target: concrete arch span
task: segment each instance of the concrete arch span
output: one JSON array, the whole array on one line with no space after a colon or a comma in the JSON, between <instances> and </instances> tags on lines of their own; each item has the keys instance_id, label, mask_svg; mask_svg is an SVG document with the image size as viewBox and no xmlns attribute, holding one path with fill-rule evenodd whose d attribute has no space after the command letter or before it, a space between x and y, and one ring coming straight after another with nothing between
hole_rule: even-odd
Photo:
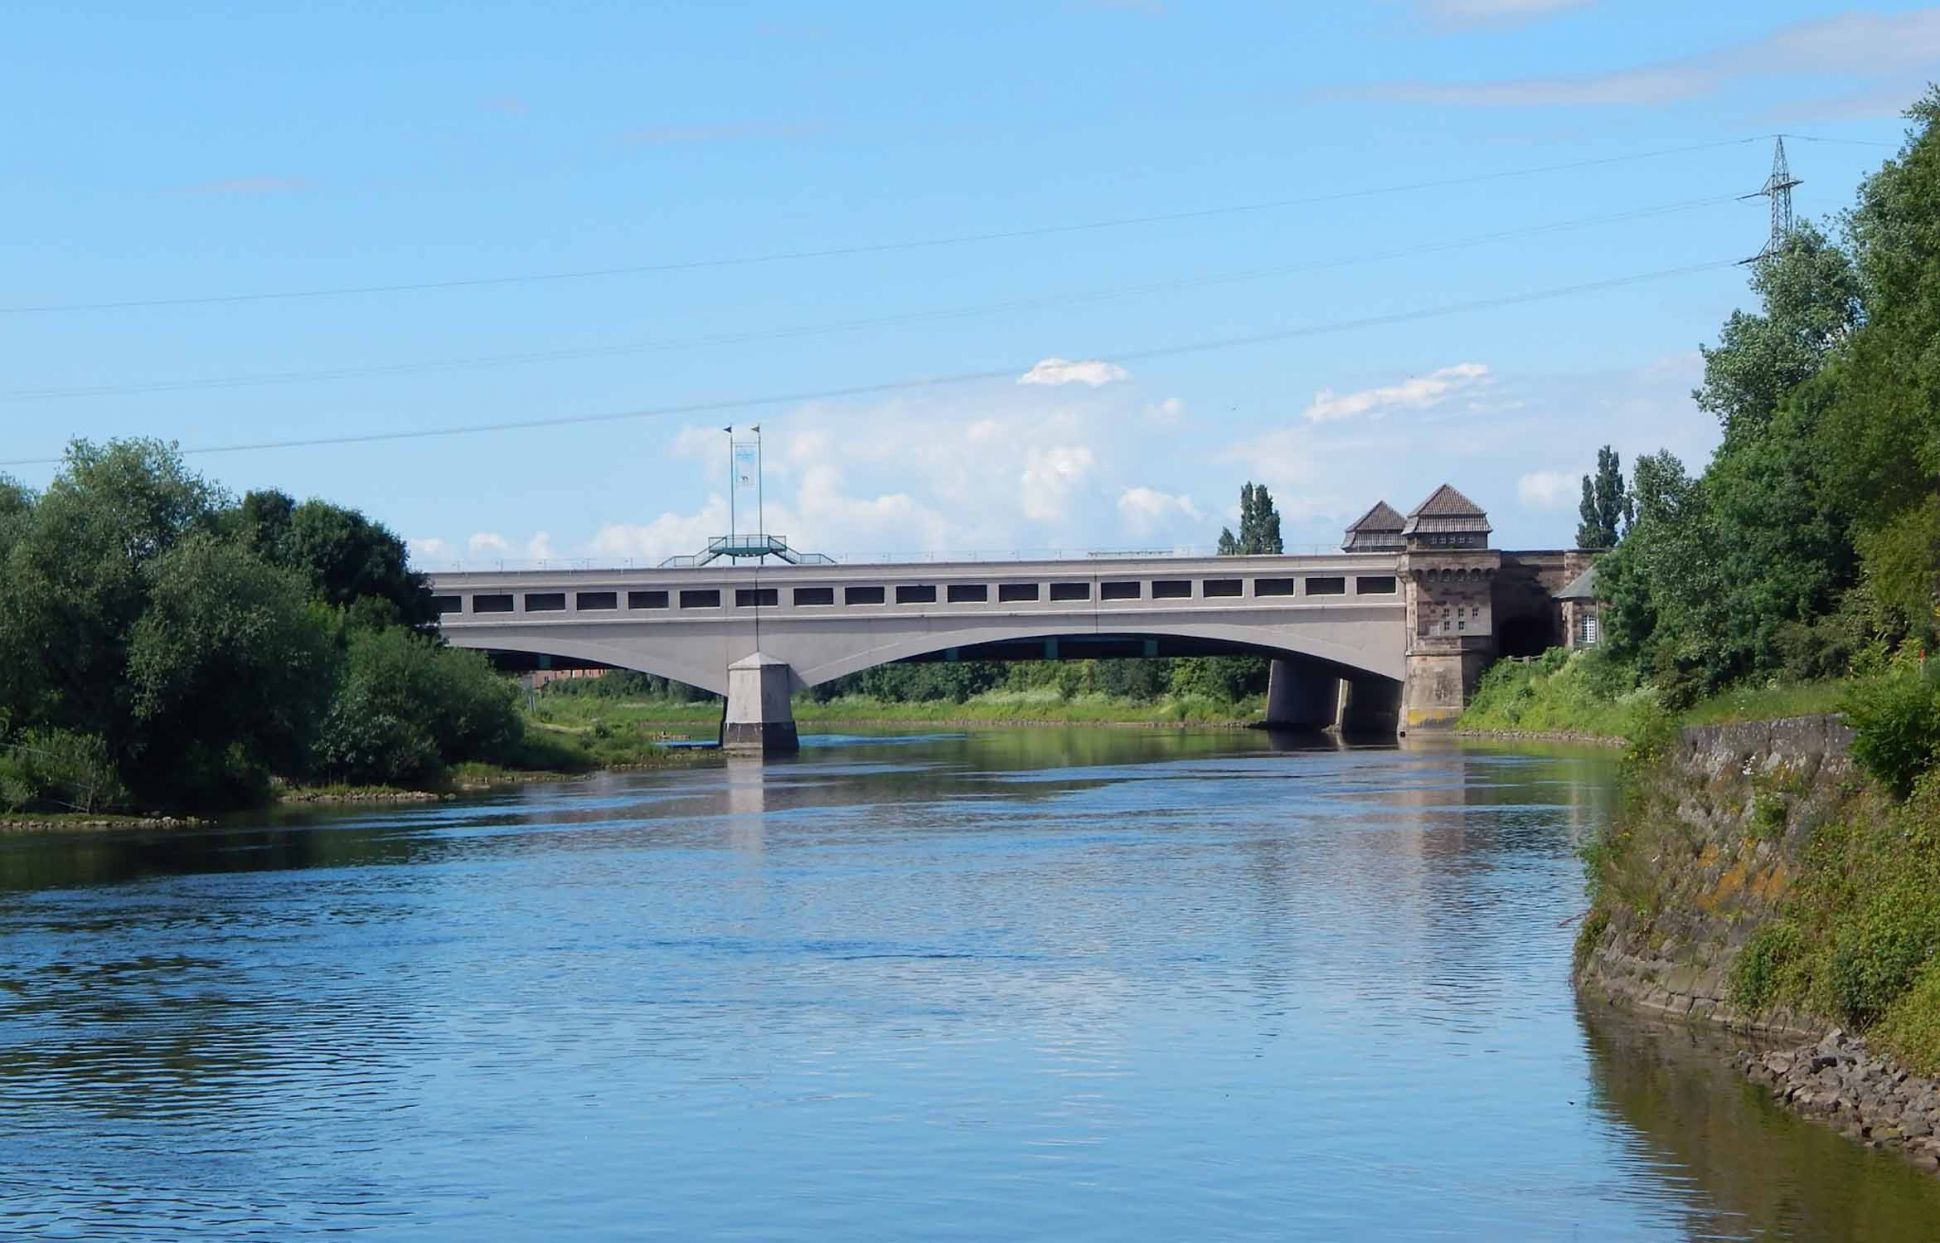
<instances>
[{"instance_id":1,"label":"concrete arch span","mask_svg":"<svg viewBox=\"0 0 1940 1243\"><path fill-rule=\"evenodd\" d=\"M550 657L626 669L679 682L719 695L726 695L728 688L727 667L734 658L725 650L712 655L688 647L647 643L619 636L608 639L570 634L550 627L533 627L529 633L503 628L487 636L447 632L446 637L451 646L537 657Z\"/></svg>"}]
</instances>

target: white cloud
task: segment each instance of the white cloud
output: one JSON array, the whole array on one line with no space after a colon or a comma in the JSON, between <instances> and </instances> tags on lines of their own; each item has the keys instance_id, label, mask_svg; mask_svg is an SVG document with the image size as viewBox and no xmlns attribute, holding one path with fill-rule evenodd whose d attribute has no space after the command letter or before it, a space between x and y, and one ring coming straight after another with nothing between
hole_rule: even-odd
<instances>
[{"instance_id":1,"label":"white cloud","mask_svg":"<svg viewBox=\"0 0 1940 1243\"><path fill-rule=\"evenodd\" d=\"M1075 361L1054 357L1047 357L1037 363L1017 381L1021 384L1055 386L1077 383L1096 388L1129 378L1129 373L1118 365L1102 360Z\"/></svg>"},{"instance_id":2,"label":"white cloud","mask_svg":"<svg viewBox=\"0 0 1940 1243\"><path fill-rule=\"evenodd\" d=\"M1580 478L1566 471L1540 470L1523 474L1517 481L1517 496L1524 506L1541 510L1556 510L1565 509L1576 500L1580 493Z\"/></svg>"},{"instance_id":3,"label":"white cloud","mask_svg":"<svg viewBox=\"0 0 1940 1243\"><path fill-rule=\"evenodd\" d=\"M1020 478L1020 504L1024 516L1035 521L1050 521L1063 518L1070 496L1094 465L1094 454L1090 448L1082 445L1067 445L1031 450Z\"/></svg>"},{"instance_id":4,"label":"white cloud","mask_svg":"<svg viewBox=\"0 0 1940 1243\"><path fill-rule=\"evenodd\" d=\"M1520 23L1576 8L1586 7L1592 0L1418 0L1416 8L1440 26L1461 26Z\"/></svg>"},{"instance_id":5,"label":"white cloud","mask_svg":"<svg viewBox=\"0 0 1940 1243\"><path fill-rule=\"evenodd\" d=\"M441 538L433 537L406 537L406 542L410 561L415 565L447 560L451 559L455 550L449 542Z\"/></svg>"},{"instance_id":6,"label":"white cloud","mask_svg":"<svg viewBox=\"0 0 1940 1243\"><path fill-rule=\"evenodd\" d=\"M1321 423L1362 417L1379 418L1392 411L1427 409L1444 401L1452 395L1486 381L1490 373L1485 363L1463 362L1394 384L1344 393L1321 389L1304 413L1308 422Z\"/></svg>"},{"instance_id":7,"label":"white cloud","mask_svg":"<svg viewBox=\"0 0 1940 1243\"><path fill-rule=\"evenodd\" d=\"M525 555L529 560L542 561L557 559L558 555L554 549L549 534L543 530L534 534L525 544Z\"/></svg>"},{"instance_id":8,"label":"white cloud","mask_svg":"<svg viewBox=\"0 0 1940 1243\"><path fill-rule=\"evenodd\" d=\"M1940 62L1940 7L1902 13L1852 13L1792 23L1756 39L1703 54L1594 73L1454 83L1418 81L1389 82L1355 90L1351 94L1417 103L1503 107L1638 106L1662 104L1708 95L1737 79L1786 74L1836 74L1873 82Z\"/></svg>"},{"instance_id":9,"label":"white cloud","mask_svg":"<svg viewBox=\"0 0 1940 1243\"><path fill-rule=\"evenodd\" d=\"M467 553L472 556L494 556L503 557L511 552L511 544L501 535L494 532L480 532L472 535L467 542Z\"/></svg>"},{"instance_id":10,"label":"white cloud","mask_svg":"<svg viewBox=\"0 0 1940 1243\"><path fill-rule=\"evenodd\" d=\"M1132 533L1141 536L1150 534L1182 519L1196 524L1205 522L1206 516L1189 495L1168 493L1142 486L1124 489L1116 503L1121 520Z\"/></svg>"},{"instance_id":11,"label":"white cloud","mask_svg":"<svg viewBox=\"0 0 1940 1243\"><path fill-rule=\"evenodd\" d=\"M1145 406L1145 416L1148 422L1164 425L1173 425L1182 421L1188 413L1187 405L1182 399L1175 396L1166 398L1160 402Z\"/></svg>"},{"instance_id":12,"label":"white cloud","mask_svg":"<svg viewBox=\"0 0 1940 1243\"><path fill-rule=\"evenodd\" d=\"M728 507L724 497L712 494L697 513L687 514L664 512L646 524L612 522L601 526L592 537L589 547L595 556L605 561L655 564L671 556L697 553L706 547L707 539L727 533Z\"/></svg>"}]
</instances>

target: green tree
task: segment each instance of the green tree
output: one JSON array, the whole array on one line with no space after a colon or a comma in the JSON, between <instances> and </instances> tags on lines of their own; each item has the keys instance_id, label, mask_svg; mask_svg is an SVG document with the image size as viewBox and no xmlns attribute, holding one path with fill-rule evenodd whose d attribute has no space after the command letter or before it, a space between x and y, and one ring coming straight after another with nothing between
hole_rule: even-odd
<instances>
[{"instance_id":1,"label":"green tree","mask_svg":"<svg viewBox=\"0 0 1940 1243\"><path fill-rule=\"evenodd\" d=\"M1615 546L1634 518L1634 507L1625 485L1619 455L1607 444L1599 450L1596 474L1583 476L1579 526L1576 537L1576 547L1587 549L1607 549Z\"/></svg>"},{"instance_id":2,"label":"green tree","mask_svg":"<svg viewBox=\"0 0 1940 1243\"><path fill-rule=\"evenodd\" d=\"M442 646L435 639L400 628L355 629L349 634L347 667L326 717L316 751L316 769L322 777L351 782L411 782L435 776L445 765L468 761L506 762L514 757L524 734L514 686L494 672L482 654Z\"/></svg>"},{"instance_id":3,"label":"green tree","mask_svg":"<svg viewBox=\"0 0 1940 1243\"><path fill-rule=\"evenodd\" d=\"M334 607L349 610L355 619L373 625L397 624L421 630L436 628L437 618L425 576L412 570L405 541L358 511L313 499L299 504L280 491L249 492L229 520L241 542L267 560L305 575L318 599Z\"/></svg>"},{"instance_id":4,"label":"green tree","mask_svg":"<svg viewBox=\"0 0 1940 1243\"><path fill-rule=\"evenodd\" d=\"M1246 482L1241 489L1239 534L1235 536L1230 529L1222 529L1217 546L1218 556L1276 554L1283 552L1280 516L1266 485Z\"/></svg>"},{"instance_id":5,"label":"green tree","mask_svg":"<svg viewBox=\"0 0 1940 1243\"><path fill-rule=\"evenodd\" d=\"M308 601L304 585L293 573L270 565L236 545L204 532L187 536L152 561L148 604L127 636L127 676L132 712L120 768L132 792L144 806L210 808L260 802L271 774L300 771L328 700L334 676L334 632L327 615Z\"/></svg>"},{"instance_id":6,"label":"green tree","mask_svg":"<svg viewBox=\"0 0 1940 1243\"><path fill-rule=\"evenodd\" d=\"M1727 444L1763 434L1785 395L1820 371L1830 355L1862 321L1860 277L1850 257L1809 223L1796 227L1780 249L1754 265L1751 284L1762 302L1759 312L1734 311L1722 329L1716 347L1702 347L1706 377L1693 396L1700 407L1720 419Z\"/></svg>"},{"instance_id":7,"label":"green tree","mask_svg":"<svg viewBox=\"0 0 1940 1243\"><path fill-rule=\"evenodd\" d=\"M147 605L152 585L151 564L189 534L213 530L221 495L184 467L172 446L155 441L123 441L101 446L78 440L69 446L61 471L28 512L16 511L14 530L0 577L0 707L15 724L37 723L101 737L118 761L128 757L135 725L128 662L129 639Z\"/></svg>"}]
</instances>

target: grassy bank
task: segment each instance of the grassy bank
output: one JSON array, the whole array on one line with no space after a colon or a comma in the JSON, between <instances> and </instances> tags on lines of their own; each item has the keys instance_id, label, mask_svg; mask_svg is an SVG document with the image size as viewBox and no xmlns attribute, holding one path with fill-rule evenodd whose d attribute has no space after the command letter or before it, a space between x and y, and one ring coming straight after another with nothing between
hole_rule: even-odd
<instances>
[{"instance_id":1,"label":"grassy bank","mask_svg":"<svg viewBox=\"0 0 1940 1243\"><path fill-rule=\"evenodd\" d=\"M1495 734L1548 734L1631 742L1667 725L1717 724L1818 714L1837 710L1851 685L1843 680L1735 687L1674 713L1665 709L1653 688L1628 686L1628 677L1610 665L1596 648L1572 653L1554 648L1539 658L1500 660L1487 670L1458 727L1465 732Z\"/></svg>"},{"instance_id":2,"label":"grassy bank","mask_svg":"<svg viewBox=\"0 0 1940 1243\"><path fill-rule=\"evenodd\" d=\"M797 722L804 726L879 723L1242 725L1259 719L1264 711L1263 698L1253 697L1234 702L1196 695L1166 695L1151 700L1091 693L1067 696L1053 687L990 690L964 699L895 700L863 695L847 695L825 700L799 695L792 705ZM652 740L656 733L711 734L721 718L719 701L689 702L655 698L637 700L575 695L540 698L532 711L532 722L571 737L587 738L605 730L607 736Z\"/></svg>"},{"instance_id":3,"label":"grassy bank","mask_svg":"<svg viewBox=\"0 0 1940 1243\"><path fill-rule=\"evenodd\" d=\"M1593 904L1584 926L1584 950L1724 968L1723 993L1737 1014L1762 1022L1801 1017L1863 1035L1922 1074L1940 1073L1940 676L1911 656L1851 681L1736 691L1700 704L1679 719L1660 712L1631 737L1619 813L1585 852ZM1852 731L1849 743L1811 743L1809 720L1774 734L1730 734L1730 723L1808 717L1838 708ZM1679 734L1675 726L1724 725L1726 730Z\"/></svg>"}]
</instances>

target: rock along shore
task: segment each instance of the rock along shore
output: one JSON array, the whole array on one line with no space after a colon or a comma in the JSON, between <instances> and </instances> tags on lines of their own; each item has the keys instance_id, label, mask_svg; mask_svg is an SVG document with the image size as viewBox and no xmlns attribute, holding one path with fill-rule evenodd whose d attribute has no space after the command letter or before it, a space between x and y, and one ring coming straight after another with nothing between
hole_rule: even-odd
<instances>
[{"instance_id":1,"label":"rock along shore","mask_svg":"<svg viewBox=\"0 0 1940 1243\"><path fill-rule=\"evenodd\" d=\"M1849 729L1838 717L1818 716L1687 728L1659 773L1647 813L1672 818L1689 834L1690 857L1653 860L1659 882L1652 913L1610 909L1603 927L1589 929L1575 976L1579 994L1634 1012L1715 1026L1760 1046L1735 1055L1737 1068L1772 1092L1777 1102L1870 1146L1898 1150L1926 1171L1940 1172L1940 1080L1921 1077L1815 1014L1778 1006L1750 1014L1733 1004L1731 969L1755 931L1779 912L1815 823L1834 812L1852 776ZM1784 792L1782 825L1770 810L1775 792Z\"/></svg>"},{"instance_id":2,"label":"rock along shore","mask_svg":"<svg viewBox=\"0 0 1940 1243\"><path fill-rule=\"evenodd\" d=\"M1740 1052L1733 1061L1747 1076L1770 1090L1775 1099L1800 1114L1823 1121L1854 1140L1870 1146L1900 1149L1919 1169L1940 1173L1940 1082L1914 1075L1893 1059L1870 1050L1863 1039L1834 1028L1818 1041L1786 1050Z\"/></svg>"}]
</instances>

